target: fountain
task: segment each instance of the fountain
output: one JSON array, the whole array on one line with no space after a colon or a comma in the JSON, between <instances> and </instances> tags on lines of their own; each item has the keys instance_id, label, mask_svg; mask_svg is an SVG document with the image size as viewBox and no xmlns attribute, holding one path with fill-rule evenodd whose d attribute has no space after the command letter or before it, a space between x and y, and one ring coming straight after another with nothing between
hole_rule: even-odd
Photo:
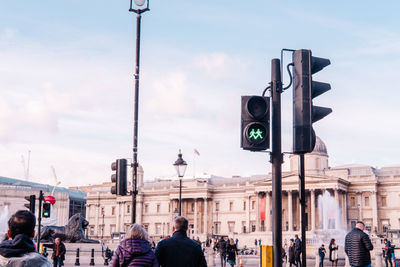
<instances>
[{"instance_id":1,"label":"fountain","mask_svg":"<svg viewBox=\"0 0 400 267\"><path fill-rule=\"evenodd\" d=\"M4 206L3 206L0 212L0 240L2 240L3 236L4 236L8 229L9 211L8 205Z\"/></svg>"}]
</instances>

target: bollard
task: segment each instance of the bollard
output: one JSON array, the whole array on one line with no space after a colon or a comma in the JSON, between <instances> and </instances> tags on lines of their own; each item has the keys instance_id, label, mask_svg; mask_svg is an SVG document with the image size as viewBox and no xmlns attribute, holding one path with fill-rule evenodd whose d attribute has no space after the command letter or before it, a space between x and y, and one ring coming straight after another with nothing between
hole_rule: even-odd
<instances>
[{"instance_id":1,"label":"bollard","mask_svg":"<svg viewBox=\"0 0 400 267\"><path fill-rule=\"evenodd\" d=\"M96 265L95 264L94 259L94 250L92 247L91 252L91 260L89 265L92 266Z\"/></svg>"},{"instance_id":2,"label":"bollard","mask_svg":"<svg viewBox=\"0 0 400 267\"><path fill-rule=\"evenodd\" d=\"M74 265L76 266L80 266L79 257L79 250L80 252L79 248L77 248L76 255L76 260Z\"/></svg>"}]
</instances>

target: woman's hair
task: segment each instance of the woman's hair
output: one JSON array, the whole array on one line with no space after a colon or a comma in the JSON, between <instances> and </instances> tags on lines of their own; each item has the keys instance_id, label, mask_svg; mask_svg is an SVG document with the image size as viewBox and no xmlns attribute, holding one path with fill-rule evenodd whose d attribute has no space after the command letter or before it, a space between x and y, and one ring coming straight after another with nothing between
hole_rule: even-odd
<instances>
[{"instance_id":1,"label":"woman's hair","mask_svg":"<svg viewBox=\"0 0 400 267\"><path fill-rule=\"evenodd\" d=\"M335 239L331 239L329 246L329 248L331 248L335 242Z\"/></svg>"},{"instance_id":2,"label":"woman's hair","mask_svg":"<svg viewBox=\"0 0 400 267\"><path fill-rule=\"evenodd\" d=\"M141 225L134 223L136 224L131 225L128 230L125 238L128 239L136 239L149 240L148 234L145 230Z\"/></svg>"},{"instance_id":3,"label":"woman's hair","mask_svg":"<svg viewBox=\"0 0 400 267\"><path fill-rule=\"evenodd\" d=\"M234 245L235 243L233 239L234 238L230 238L230 245Z\"/></svg>"}]
</instances>

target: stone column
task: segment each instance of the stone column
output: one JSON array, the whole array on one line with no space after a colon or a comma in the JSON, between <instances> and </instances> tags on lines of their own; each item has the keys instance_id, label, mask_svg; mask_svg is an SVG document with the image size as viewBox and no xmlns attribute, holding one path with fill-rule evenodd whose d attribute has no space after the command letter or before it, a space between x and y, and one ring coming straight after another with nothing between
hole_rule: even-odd
<instances>
[{"instance_id":1,"label":"stone column","mask_svg":"<svg viewBox=\"0 0 400 267\"><path fill-rule=\"evenodd\" d=\"M340 207L339 196L339 191L336 187L336 189L334 189L334 194L335 200L338 205L338 207ZM335 217L335 229L339 229L338 228L340 224L340 219L339 217Z\"/></svg>"},{"instance_id":2,"label":"stone column","mask_svg":"<svg viewBox=\"0 0 400 267\"><path fill-rule=\"evenodd\" d=\"M118 202L116 202L116 232L120 232L120 203Z\"/></svg>"},{"instance_id":3,"label":"stone column","mask_svg":"<svg viewBox=\"0 0 400 267\"><path fill-rule=\"evenodd\" d=\"M344 208L345 206L343 213L344 211L344 225L347 230L348 226L348 192L345 192L344 197Z\"/></svg>"},{"instance_id":4,"label":"stone column","mask_svg":"<svg viewBox=\"0 0 400 267\"><path fill-rule=\"evenodd\" d=\"M194 234L197 235L197 220L198 222L197 213L197 199L194 199Z\"/></svg>"},{"instance_id":5,"label":"stone column","mask_svg":"<svg viewBox=\"0 0 400 267\"><path fill-rule=\"evenodd\" d=\"M248 196L247 199L247 214L246 218L247 232L249 233L251 232L250 225L250 210L251 206L250 199L252 197Z\"/></svg>"},{"instance_id":6,"label":"stone column","mask_svg":"<svg viewBox=\"0 0 400 267\"><path fill-rule=\"evenodd\" d=\"M373 212L372 217L373 217L372 232L373 232L378 229L378 215L377 198L377 192L375 191L373 191L371 195L371 200Z\"/></svg>"},{"instance_id":7,"label":"stone column","mask_svg":"<svg viewBox=\"0 0 400 267\"><path fill-rule=\"evenodd\" d=\"M269 192L266 192L266 210L265 223L266 231L270 231L271 227L271 223L270 208L270 196Z\"/></svg>"},{"instance_id":8,"label":"stone column","mask_svg":"<svg viewBox=\"0 0 400 267\"><path fill-rule=\"evenodd\" d=\"M259 207L260 203L260 196L259 192L256 192L256 213L257 211L256 218L256 231L260 231L260 211Z\"/></svg>"},{"instance_id":9,"label":"stone column","mask_svg":"<svg viewBox=\"0 0 400 267\"><path fill-rule=\"evenodd\" d=\"M204 211L203 215L204 225L204 229L203 233L207 236L208 224L208 214L207 209L208 211L208 205L207 198L204 198Z\"/></svg>"},{"instance_id":10,"label":"stone column","mask_svg":"<svg viewBox=\"0 0 400 267\"><path fill-rule=\"evenodd\" d=\"M313 189L310 190L311 204L311 230L314 231L316 230L315 227L316 226L315 221L316 218L315 213L316 212L315 209L315 190Z\"/></svg>"},{"instance_id":11,"label":"stone column","mask_svg":"<svg viewBox=\"0 0 400 267\"><path fill-rule=\"evenodd\" d=\"M288 222L289 226L288 230L291 231L293 231L293 208L292 191L290 190L286 192L288 192Z\"/></svg>"},{"instance_id":12,"label":"stone column","mask_svg":"<svg viewBox=\"0 0 400 267\"><path fill-rule=\"evenodd\" d=\"M99 228L99 204L96 204L96 206L95 213L96 211L95 220L95 230L96 236L99 236L99 232L98 234Z\"/></svg>"},{"instance_id":13,"label":"stone column","mask_svg":"<svg viewBox=\"0 0 400 267\"><path fill-rule=\"evenodd\" d=\"M138 200L136 204L137 206L136 219L136 223L138 224L142 224L143 205L143 198L139 196L138 197L137 201ZM131 212L133 212L133 205L132 208Z\"/></svg>"},{"instance_id":14,"label":"stone column","mask_svg":"<svg viewBox=\"0 0 400 267\"><path fill-rule=\"evenodd\" d=\"M120 222L121 226L120 229L121 232L125 232L125 202L121 202L121 218Z\"/></svg>"},{"instance_id":15,"label":"stone column","mask_svg":"<svg viewBox=\"0 0 400 267\"><path fill-rule=\"evenodd\" d=\"M362 202L362 193L360 192L358 192L358 203L359 215L359 219L357 219L362 221L362 211L363 207Z\"/></svg>"}]
</instances>

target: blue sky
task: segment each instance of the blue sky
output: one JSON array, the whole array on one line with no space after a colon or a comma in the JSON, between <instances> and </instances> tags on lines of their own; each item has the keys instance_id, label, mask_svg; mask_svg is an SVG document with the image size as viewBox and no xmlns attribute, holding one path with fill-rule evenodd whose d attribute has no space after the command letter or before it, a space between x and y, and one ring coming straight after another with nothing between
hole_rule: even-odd
<instances>
[{"instance_id":1,"label":"blue sky","mask_svg":"<svg viewBox=\"0 0 400 267\"><path fill-rule=\"evenodd\" d=\"M398 73L400 66L400 38L398 14L400 4L395 1L385 1L384 5L375 1L253 1L249 4L229 1L150 1L151 11L144 14L142 20L139 146L139 161L143 165L146 179L175 175L172 165L180 148L189 165L187 175L205 173L223 176L261 174L271 171L267 154L246 152L240 149L240 95L260 94L270 80L270 60L280 56L281 48L312 49L313 55L330 59L332 64L316 75L316 80L331 83L332 90L314 100L314 104L331 107L334 113L314 125L316 132L326 144L330 157L330 166L357 163L381 167L400 164L400 143ZM109 180L111 162L117 158L131 158L133 118L133 79L136 19L134 14L128 12L129 1L70 1L7 2L0 5L0 167L2 176L24 178L21 156L31 150L30 180L54 183L50 166L54 166L63 186L100 183ZM283 95L283 150L291 150L292 92L288 89ZM199 149L200 154L193 169L193 148ZM288 53L283 60L286 65L291 61Z\"/></svg>"}]
</instances>

